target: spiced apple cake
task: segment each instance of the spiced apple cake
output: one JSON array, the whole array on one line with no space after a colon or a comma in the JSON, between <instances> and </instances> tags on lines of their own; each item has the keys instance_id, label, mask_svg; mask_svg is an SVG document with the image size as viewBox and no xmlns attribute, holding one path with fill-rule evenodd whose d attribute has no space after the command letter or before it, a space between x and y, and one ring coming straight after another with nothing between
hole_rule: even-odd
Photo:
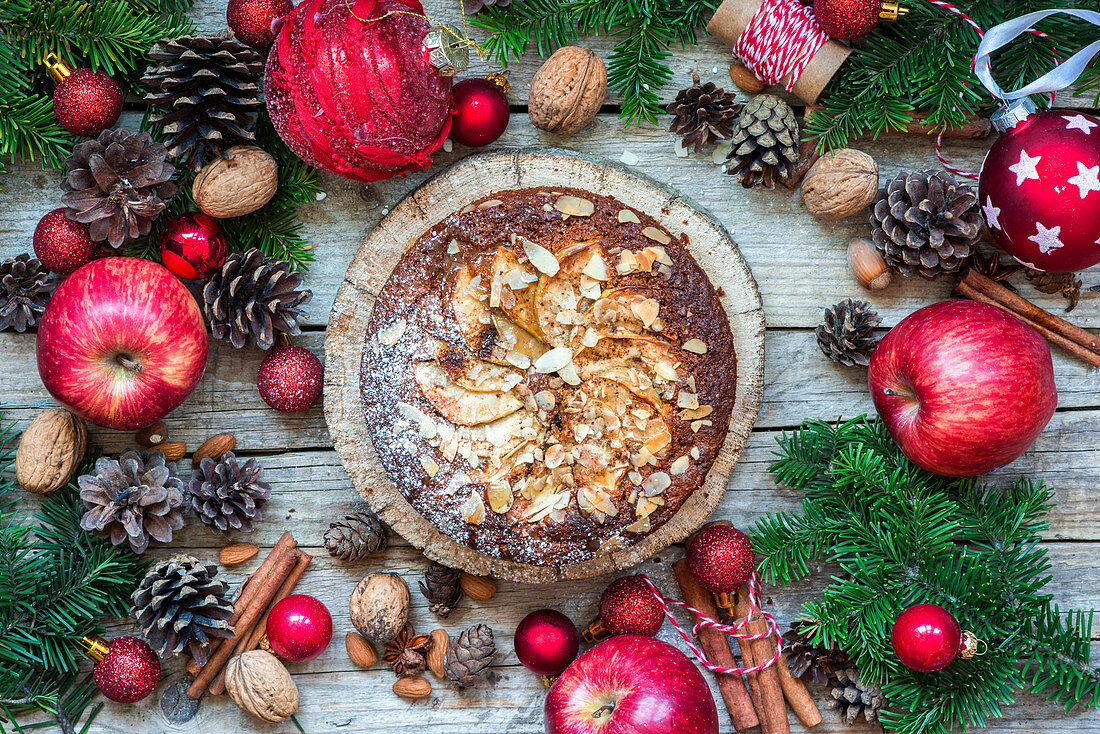
<instances>
[{"instance_id":1,"label":"spiced apple cake","mask_svg":"<svg viewBox=\"0 0 1100 734\"><path fill-rule=\"evenodd\" d=\"M444 219L408 247L379 294L369 321L361 371L361 389L369 435L391 481L423 517L461 544L499 559L535 565L569 565L630 545L662 526L703 482L725 439L735 398L736 360L729 322L712 283L687 250L687 235L670 233L651 217L609 196L563 187L512 190L477 200Z\"/></svg>"}]
</instances>

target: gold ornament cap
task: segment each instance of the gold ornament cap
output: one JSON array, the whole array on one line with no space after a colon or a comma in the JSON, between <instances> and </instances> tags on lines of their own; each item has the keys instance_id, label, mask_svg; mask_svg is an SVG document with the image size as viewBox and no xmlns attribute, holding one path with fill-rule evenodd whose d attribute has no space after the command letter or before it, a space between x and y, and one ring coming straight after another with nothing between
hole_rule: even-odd
<instances>
[{"instance_id":1,"label":"gold ornament cap","mask_svg":"<svg viewBox=\"0 0 1100 734\"><path fill-rule=\"evenodd\" d=\"M984 655L987 649L986 643L978 638L972 631L967 630L962 633L961 649L958 657L965 659L969 659L978 656Z\"/></svg>"},{"instance_id":2,"label":"gold ornament cap","mask_svg":"<svg viewBox=\"0 0 1100 734\"><path fill-rule=\"evenodd\" d=\"M580 633L583 641L590 644L594 644L609 638L611 635L606 629L601 620L597 618L587 625Z\"/></svg>"},{"instance_id":3,"label":"gold ornament cap","mask_svg":"<svg viewBox=\"0 0 1100 734\"><path fill-rule=\"evenodd\" d=\"M442 76L453 76L469 67L469 44L452 28L443 24L430 28L424 39L423 46L429 51L429 61L438 71Z\"/></svg>"},{"instance_id":4,"label":"gold ornament cap","mask_svg":"<svg viewBox=\"0 0 1100 734\"><path fill-rule=\"evenodd\" d=\"M50 52L43 57L43 62L46 66L48 75L57 83L61 82L72 74L73 69L64 62L54 53Z\"/></svg>"},{"instance_id":5,"label":"gold ornament cap","mask_svg":"<svg viewBox=\"0 0 1100 734\"><path fill-rule=\"evenodd\" d=\"M103 660L109 652L109 647L107 643L103 638L96 636L92 637L86 636L81 638L80 643L84 653L88 658L97 663Z\"/></svg>"},{"instance_id":6,"label":"gold ornament cap","mask_svg":"<svg viewBox=\"0 0 1100 734\"><path fill-rule=\"evenodd\" d=\"M900 16L907 15L910 10L906 7L901 5L898 0L883 0L879 15L880 19L896 22Z\"/></svg>"}]
</instances>

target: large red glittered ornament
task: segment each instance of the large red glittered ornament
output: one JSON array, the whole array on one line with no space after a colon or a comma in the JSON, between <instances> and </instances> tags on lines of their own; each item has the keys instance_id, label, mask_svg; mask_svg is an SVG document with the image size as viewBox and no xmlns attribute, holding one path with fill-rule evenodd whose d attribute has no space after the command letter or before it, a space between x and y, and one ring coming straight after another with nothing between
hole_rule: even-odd
<instances>
[{"instance_id":1,"label":"large red glittered ornament","mask_svg":"<svg viewBox=\"0 0 1100 734\"><path fill-rule=\"evenodd\" d=\"M453 90L453 120L450 134L452 139L464 145L475 147L485 146L495 141L503 134L509 122L510 112L506 91L496 82L483 78L468 78L455 84Z\"/></svg>"},{"instance_id":2,"label":"large red glittered ornament","mask_svg":"<svg viewBox=\"0 0 1100 734\"><path fill-rule=\"evenodd\" d=\"M181 279L206 279L221 267L227 257L227 245L224 233L216 220L204 213L184 213L173 218L166 226L161 236L160 253L162 261L166 268Z\"/></svg>"},{"instance_id":3,"label":"large red glittered ornament","mask_svg":"<svg viewBox=\"0 0 1100 734\"><path fill-rule=\"evenodd\" d=\"M908 9L903 7L895 0L814 0L813 7L815 18L818 24L830 37L841 40L853 40L870 33L880 19L897 20L898 16L908 14Z\"/></svg>"},{"instance_id":4,"label":"large red glittered ornament","mask_svg":"<svg viewBox=\"0 0 1100 734\"><path fill-rule=\"evenodd\" d=\"M711 525L698 532L686 550L689 569L700 585L716 594L731 593L747 582L755 567L755 556L748 537L738 529L727 525Z\"/></svg>"},{"instance_id":5,"label":"large red glittered ornament","mask_svg":"<svg viewBox=\"0 0 1100 734\"><path fill-rule=\"evenodd\" d=\"M68 219L65 214L66 208L57 208L46 214L37 224L32 241L35 255L49 271L62 275L67 275L103 254L101 245L90 238L89 225Z\"/></svg>"},{"instance_id":6,"label":"large red glittered ornament","mask_svg":"<svg viewBox=\"0 0 1100 734\"><path fill-rule=\"evenodd\" d=\"M290 345L275 347L260 363L257 378L257 386L262 399L271 407L282 412L299 412L312 406L319 398L323 389L323 367L318 358L306 348Z\"/></svg>"},{"instance_id":7,"label":"large red glittered ornament","mask_svg":"<svg viewBox=\"0 0 1100 734\"><path fill-rule=\"evenodd\" d=\"M897 618L891 631L891 642L895 653L903 664L916 671L928 673L943 669L959 657L972 657L977 647L977 640L972 633L962 631L955 617L944 608L933 604L919 604L906 609Z\"/></svg>"},{"instance_id":8,"label":"large red glittered ornament","mask_svg":"<svg viewBox=\"0 0 1100 734\"><path fill-rule=\"evenodd\" d=\"M536 674L549 677L560 675L576 657L579 650L580 636L575 625L566 615L551 609L539 609L525 616L516 629L514 636L514 646L517 657L523 665Z\"/></svg>"},{"instance_id":9,"label":"large red glittered ornament","mask_svg":"<svg viewBox=\"0 0 1100 734\"><path fill-rule=\"evenodd\" d=\"M123 93L118 83L107 74L83 68L70 72L63 64L50 65L50 74L60 82L54 91L52 99L53 111L59 125L72 134L87 137L95 137L118 122L123 106Z\"/></svg>"},{"instance_id":10,"label":"large red glittered ornament","mask_svg":"<svg viewBox=\"0 0 1100 734\"><path fill-rule=\"evenodd\" d=\"M96 686L108 699L121 703L134 703L147 697L159 684L161 669L160 660L147 643L134 636L122 636L106 642L100 638L83 638L81 642L88 657L96 662L93 671L93 678Z\"/></svg>"},{"instance_id":11,"label":"large red glittered ornament","mask_svg":"<svg viewBox=\"0 0 1100 734\"><path fill-rule=\"evenodd\" d=\"M333 622L330 612L324 604L314 597L302 594L294 594L286 597L271 607L261 647L288 661L299 662L315 658L327 647L333 637Z\"/></svg>"},{"instance_id":12,"label":"large red glittered ornament","mask_svg":"<svg viewBox=\"0 0 1100 734\"><path fill-rule=\"evenodd\" d=\"M598 619L586 627L582 634L586 641L595 642L614 635L627 634L655 636L665 621L664 611L653 590L641 575L632 575L617 579L609 584L601 596Z\"/></svg>"},{"instance_id":13,"label":"large red glittered ornament","mask_svg":"<svg viewBox=\"0 0 1100 734\"><path fill-rule=\"evenodd\" d=\"M1034 269L1058 272L1073 272L1100 263L1100 117L1076 111L1056 111L1036 112L1030 101L1021 100L993 119L998 128L1006 128L988 152L981 169L978 194L987 225L998 245L1020 262Z\"/></svg>"},{"instance_id":14,"label":"large red glittered ornament","mask_svg":"<svg viewBox=\"0 0 1100 734\"><path fill-rule=\"evenodd\" d=\"M357 181L377 181L431 165L431 153L442 145L450 131L451 77L441 72L454 73L443 57L455 58L441 50L453 46L438 41L440 34L424 16L419 0L305 0L284 20L271 51L265 72L265 98L274 127L293 152L309 164Z\"/></svg>"},{"instance_id":15,"label":"large red glittered ornament","mask_svg":"<svg viewBox=\"0 0 1100 734\"><path fill-rule=\"evenodd\" d=\"M274 22L293 10L293 3L289 0L229 0L226 11L227 24L239 41L258 49L267 49L274 43L275 33L273 26Z\"/></svg>"}]
</instances>

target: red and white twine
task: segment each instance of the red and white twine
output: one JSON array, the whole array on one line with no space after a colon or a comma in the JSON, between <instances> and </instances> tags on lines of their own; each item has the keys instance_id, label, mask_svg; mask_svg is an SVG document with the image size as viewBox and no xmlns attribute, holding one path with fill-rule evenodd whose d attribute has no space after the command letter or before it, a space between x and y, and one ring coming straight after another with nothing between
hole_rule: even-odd
<instances>
[{"instance_id":1,"label":"red and white twine","mask_svg":"<svg viewBox=\"0 0 1100 734\"><path fill-rule=\"evenodd\" d=\"M733 54L761 81L770 86L777 84L785 79L784 88L790 91L813 56L828 40L828 36L817 23L811 8L793 0L764 0L745 28L734 41Z\"/></svg>"}]
</instances>

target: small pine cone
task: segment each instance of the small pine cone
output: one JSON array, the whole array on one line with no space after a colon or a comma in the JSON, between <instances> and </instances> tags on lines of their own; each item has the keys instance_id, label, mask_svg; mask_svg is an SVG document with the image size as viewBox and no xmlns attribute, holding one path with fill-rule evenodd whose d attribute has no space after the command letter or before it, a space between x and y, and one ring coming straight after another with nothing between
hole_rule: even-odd
<instances>
[{"instance_id":1,"label":"small pine cone","mask_svg":"<svg viewBox=\"0 0 1100 734\"><path fill-rule=\"evenodd\" d=\"M251 532L253 522L262 520L261 507L271 498L271 487L260 479L263 469L254 458L239 464L234 452L227 452L217 462L209 457L203 459L199 467L193 471L189 487L191 505L195 513L204 524L223 533L228 537L232 537L234 531Z\"/></svg>"},{"instance_id":2,"label":"small pine cone","mask_svg":"<svg viewBox=\"0 0 1100 734\"><path fill-rule=\"evenodd\" d=\"M699 74L694 73L692 86L679 91L674 101L665 106L666 111L674 116L669 128L672 133L682 136L684 148L692 148L698 153L706 146L721 140L729 139L732 135L732 126L743 106L736 101L736 96L718 87L712 81L701 86Z\"/></svg>"},{"instance_id":3,"label":"small pine cone","mask_svg":"<svg viewBox=\"0 0 1100 734\"><path fill-rule=\"evenodd\" d=\"M424 580L418 583L425 598L431 603L430 610L439 617L446 618L457 604L461 594L459 583L460 572L431 560L424 574Z\"/></svg>"},{"instance_id":4,"label":"small pine cone","mask_svg":"<svg viewBox=\"0 0 1100 734\"><path fill-rule=\"evenodd\" d=\"M791 180L798 164L800 132L796 117L787 103L774 95L762 94L756 96L746 104L734 122L730 153L727 158L726 174L741 174L741 183L746 188L761 186L772 189L777 181L784 182Z\"/></svg>"},{"instance_id":5,"label":"small pine cone","mask_svg":"<svg viewBox=\"0 0 1100 734\"><path fill-rule=\"evenodd\" d=\"M1061 293L1068 302L1065 312L1071 312L1078 303L1081 291L1082 281L1076 278L1076 273L1057 273L1024 268L1025 276L1031 285L1039 291L1048 294Z\"/></svg>"},{"instance_id":6,"label":"small pine cone","mask_svg":"<svg viewBox=\"0 0 1100 734\"><path fill-rule=\"evenodd\" d=\"M791 623L788 630L783 634L783 644L787 662L792 676L797 678L808 677L815 683L824 685L834 678L838 669L850 667L851 663L850 658L836 647L827 648L814 645L812 639L817 625L813 620L799 619Z\"/></svg>"},{"instance_id":7,"label":"small pine cone","mask_svg":"<svg viewBox=\"0 0 1100 734\"><path fill-rule=\"evenodd\" d=\"M392 667L396 676L401 677L421 674L427 667L427 657L432 641L430 634L415 634L412 624L407 623L394 639L386 644L382 660Z\"/></svg>"},{"instance_id":8,"label":"small pine cone","mask_svg":"<svg viewBox=\"0 0 1100 734\"><path fill-rule=\"evenodd\" d=\"M861 679L859 671L854 667L837 669L826 705L830 708L836 710L848 725L853 725L861 716L868 722L875 722L885 699L880 687L869 683L864 683Z\"/></svg>"},{"instance_id":9,"label":"small pine cone","mask_svg":"<svg viewBox=\"0 0 1100 734\"><path fill-rule=\"evenodd\" d=\"M289 264L278 260L266 258L259 249L253 248L245 252L230 254L219 271L215 273L205 285L203 295L205 313L210 322L213 336L238 348L253 346L266 350L273 347L277 333L284 333L291 336L300 334L299 319L304 316L302 307L311 301L313 293L307 289L299 290L302 275L290 272Z\"/></svg>"},{"instance_id":10,"label":"small pine cone","mask_svg":"<svg viewBox=\"0 0 1100 734\"><path fill-rule=\"evenodd\" d=\"M340 521L332 522L324 535L324 546L331 556L340 560L353 562L362 560L368 555L386 547L387 541L385 526L373 512L368 509L346 516Z\"/></svg>"},{"instance_id":11,"label":"small pine cone","mask_svg":"<svg viewBox=\"0 0 1100 734\"><path fill-rule=\"evenodd\" d=\"M465 688L477 686L485 680L487 670L492 663L495 652L494 634L491 628L482 623L471 627L461 633L448 650L444 667L448 679L460 687Z\"/></svg>"},{"instance_id":12,"label":"small pine cone","mask_svg":"<svg viewBox=\"0 0 1100 734\"><path fill-rule=\"evenodd\" d=\"M21 334L35 324L45 310L58 282L42 265L40 261L25 253L19 255L0 264L0 331L13 330Z\"/></svg>"},{"instance_id":13,"label":"small pine cone","mask_svg":"<svg viewBox=\"0 0 1100 734\"><path fill-rule=\"evenodd\" d=\"M824 354L831 359L847 366L867 366L873 351L879 340L874 334L874 330L881 322L881 318L866 301L847 299L824 311L824 322L815 329L818 344Z\"/></svg>"},{"instance_id":14,"label":"small pine cone","mask_svg":"<svg viewBox=\"0 0 1100 734\"><path fill-rule=\"evenodd\" d=\"M216 564L204 564L192 556L181 554L156 564L149 570L132 595L131 615L157 655L177 654L188 648L195 661L201 665L206 662L212 638L230 638L234 631L228 620L234 614L229 585L219 573Z\"/></svg>"}]
</instances>

